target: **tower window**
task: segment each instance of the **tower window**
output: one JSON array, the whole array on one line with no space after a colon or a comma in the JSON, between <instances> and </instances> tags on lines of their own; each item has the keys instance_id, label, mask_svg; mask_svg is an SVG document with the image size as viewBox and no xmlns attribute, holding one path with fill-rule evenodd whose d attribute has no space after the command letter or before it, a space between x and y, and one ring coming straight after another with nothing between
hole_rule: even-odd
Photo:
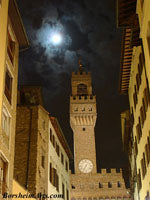
<instances>
[{"instance_id":1,"label":"tower window","mask_svg":"<svg viewBox=\"0 0 150 200\"><path fill-rule=\"evenodd\" d=\"M118 180L117 185L120 189L121 185L121 184Z\"/></svg>"},{"instance_id":2,"label":"tower window","mask_svg":"<svg viewBox=\"0 0 150 200\"><path fill-rule=\"evenodd\" d=\"M112 185L109 181L108 184L108 188L112 188Z\"/></svg>"},{"instance_id":3,"label":"tower window","mask_svg":"<svg viewBox=\"0 0 150 200\"><path fill-rule=\"evenodd\" d=\"M87 89L87 85L83 84L79 84L77 87L77 95L83 95L83 96L88 94Z\"/></svg>"},{"instance_id":4,"label":"tower window","mask_svg":"<svg viewBox=\"0 0 150 200\"><path fill-rule=\"evenodd\" d=\"M75 186L73 185L71 185L72 189L75 189Z\"/></svg>"},{"instance_id":5,"label":"tower window","mask_svg":"<svg viewBox=\"0 0 150 200\"><path fill-rule=\"evenodd\" d=\"M82 111L85 111L85 108L82 108Z\"/></svg>"},{"instance_id":6,"label":"tower window","mask_svg":"<svg viewBox=\"0 0 150 200\"><path fill-rule=\"evenodd\" d=\"M85 131L87 129L84 128L81 130Z\"/></svg>"},{"instance_id":7,"label":"tower window","mask_svg":"<svg viewBox=\"0 0 150 200\"><path fill-rule=\"evenodd\" d=\"M99 183L99 188L103 188L103 187L102 183Z\"/></svg>"}]
</instances>

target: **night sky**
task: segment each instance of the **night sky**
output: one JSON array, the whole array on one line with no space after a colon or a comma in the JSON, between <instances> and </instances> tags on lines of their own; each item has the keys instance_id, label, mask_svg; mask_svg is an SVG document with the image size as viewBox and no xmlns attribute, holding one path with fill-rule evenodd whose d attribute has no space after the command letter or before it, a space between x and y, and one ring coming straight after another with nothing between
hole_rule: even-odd
<instances>
[{"instance_id":1,"label":"night sky","mask_svg":"<svg viewBox=\"0 0 150 200\"><path fill-rule=\"evenodd\" d=\"M128 108L128 97L119 95L119 84L120 57L121 47L121 30L116 28L116 19L115 0L22 0L18 0L18 4L25 27L30 43L30 48L20 54L19 73L19 85L40 85L43 89L43 95L45 108L50 112L50 115L57 117L72 151L73 151L73 136L69 121L69 97L71 93L71 72L78 70L78 59L80 58L84 66L84 69L92 72L93 93L97 95L97 108L98 116L95 131L96 140L97 158L98 169L110 167L126 167L128 164L126 156L122 150L120 119L120 113ZM50 36L57 32L62 34L63 40L60 45L55 45L51 43Z\"/></svg>"}]
</instances>

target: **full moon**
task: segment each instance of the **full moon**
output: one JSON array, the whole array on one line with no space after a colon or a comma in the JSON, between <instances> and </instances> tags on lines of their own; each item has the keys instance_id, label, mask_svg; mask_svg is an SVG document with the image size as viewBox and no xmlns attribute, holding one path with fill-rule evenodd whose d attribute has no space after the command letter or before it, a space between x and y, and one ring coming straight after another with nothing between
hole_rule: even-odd
<instances>
[{"instance_id":1,"label":"full moon","mask_svg":"<svg viewBox=\"0 0 150 200\"><path fill-rule=\"evenodd\" d=\"M62 40L62 36L59 34L54 34L52 37L52 43L56 45L60 44Z\"/></svg>"}]
</instances>

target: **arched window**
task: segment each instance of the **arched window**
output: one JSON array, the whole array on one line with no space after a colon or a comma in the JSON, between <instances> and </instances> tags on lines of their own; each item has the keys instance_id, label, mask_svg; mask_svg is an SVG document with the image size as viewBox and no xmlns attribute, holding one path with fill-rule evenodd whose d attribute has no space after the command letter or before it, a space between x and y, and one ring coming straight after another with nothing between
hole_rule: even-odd
<instances>
[{"instance_id":1,"label":"arched window","mask_svg":"<svg viewBox=\"0 0 150 200\"><path fill-rule=\"evenodd\" d=\"M87 85L83 84L79 84L77 87L77 95L87 95L88 94L87 89Z\"/></svg>"}]
</instances>

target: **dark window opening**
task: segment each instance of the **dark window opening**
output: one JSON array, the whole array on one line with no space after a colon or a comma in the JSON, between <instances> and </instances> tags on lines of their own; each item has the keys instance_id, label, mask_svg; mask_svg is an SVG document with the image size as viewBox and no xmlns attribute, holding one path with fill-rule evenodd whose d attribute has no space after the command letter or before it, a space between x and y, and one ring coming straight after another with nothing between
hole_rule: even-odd
<instances>
[{"instance_id":1,"label":"dark window opening","mask_svg":"<svg viewBox=\"0 0 150 200\"><path fill-rule=\"evenodd\" d=\"M83 84L79 84L77 87L77 95L82 96L84 96L88 94L87 89L87 85Z\"/></svg>"},{"instance_id":2,"label":"dark window opening","mask_svg":"<svg viewBox=\"0 0 150 200\"><path fill-rule=\"evenodd\" d=\"M41 165L44 169L45 167L45 157L46 156L42 155L41 160Z\"/></svg>"},{"instance_id":3,"label":"dark window opening","mask_svg":"<svg viewBox=\"0 0 150 200\"><path fill-rule=\"evenodd\" d=\"M64 156L61 152L61 163L64 164Z\"/></svg>"},{"instance_id":4,"label":"dark window opening","mask_svg":"<svg viewBox=\"0 0 150 200\"><path fill-rule=\"evenodd\" d=\"M112 188L112 185L109 181L108 184L108 188Z\"/></svg>"},{"instance_id":5,"label":"dark window opening","mask_svg":"<svg viewBox=\"0 0 150 200\"><path fill-rule=\"evenodd\" d=\"M72 189L75 189L75 186L73 185L71 185Z\"/></svg>"},{"instance_id":6,"label":"dark window opening","mask_svg":"<svg viewBox=\"0 0 150 200\"><path fill-rule=\"evenodd\" d=\"M85 131L87 129L84 128L81 130Z\"/></svg>"},{"instance_id":7,"label":"dark window opening","mask_svg":"<svg viewBox=\"0 0 150 200\"><path fill-rule=\"evenodd\" d=\"M15 41L13 41L11 37L9 31L8 34L8 40L7 49L8 55L10 59L12 64L13 64L14 60L15 48Z\"/></svg>"},{"instance_id":8,"label":"dark window opening","mask_svg":"<svg viewBox=\"0 0 150 200\"><path fill-rule=\"evenodd\" d=\"M120 189L121 185L121 184L118 180L117 185Z\"/></svg>"},{"instance_id":9,"label":"dark window opening","mask_svg":"<svg viewBox=\"0 0 150 200\"><path fill-rule=\"evenodd\" d=\"M5 94L9 102L10 103L11 103L12 91L12 78L9 72L8 73L8 69L6 72L5 81Z\"/></svg>"}]
</instances>

